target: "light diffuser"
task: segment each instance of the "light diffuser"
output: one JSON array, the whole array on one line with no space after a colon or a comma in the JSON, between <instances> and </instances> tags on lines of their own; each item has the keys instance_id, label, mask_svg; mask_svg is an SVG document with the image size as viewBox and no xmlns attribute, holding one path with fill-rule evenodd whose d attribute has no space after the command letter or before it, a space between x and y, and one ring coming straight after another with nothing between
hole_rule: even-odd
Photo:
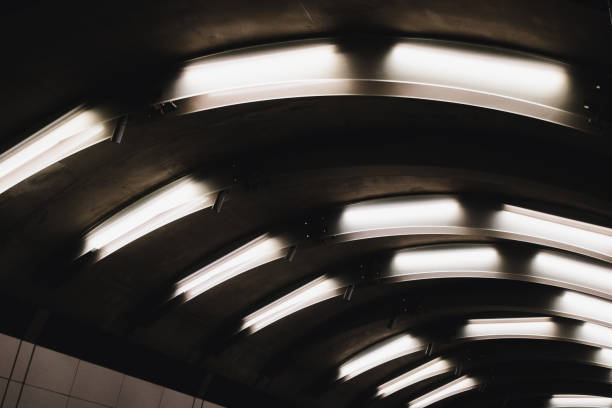
<instances>
[{"instance_id":1,"label":"light diffuser","mask_svg":"<svg viewBox=\"0 0 612 408\"><path fill-rule=\"evenodd\" d=\"M388 396L400 390L427 379L444 373L450 372L454 367L449 361L441 358L436 358L414 369L391 380L383 384L378 387L376 396L383 398Z\"/></svg>"},{"instance_id":2,"label":"light diffuser","mask_svg":"<svg viewBox=\"0 0 612 408\"><path fill-rule=\"evenodd\" d=\"M411 401L407 406L410 408L423 408L455 395L477 388L479 385L479 381L472 377L468 376L463 376L432 391L418 398Z\"/></svg>"}]
</instances>

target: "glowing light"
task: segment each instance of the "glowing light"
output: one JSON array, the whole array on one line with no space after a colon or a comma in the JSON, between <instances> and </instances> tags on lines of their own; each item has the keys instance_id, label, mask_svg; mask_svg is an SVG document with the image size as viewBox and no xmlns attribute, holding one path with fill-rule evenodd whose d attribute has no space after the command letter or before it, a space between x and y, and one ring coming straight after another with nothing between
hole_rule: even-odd
<instances>
[{"instance_id":1,"label":"glowing light","mask_svg":"<svg viewBox=\"0 0 612 408\"><path fill-rule=\"evenodd\" d=\"M458 272L467 271L472 272L481 271L488 272L501 270L501 257L497 250L493 246L485 245L446 245L442 246L435 246L399 251L394 255L391 267L387 277L396 277L400 276L404 277L412 275L428 274L436 272Z\"/></svg>"},{"instance_id":2,"label":"glowing light","mask_svg":"<svg viewBox=\"0 0 612 408\"><path fill-rule=\"evenodd\" d=\"M554 340L564 340L604 348L612 348L612 328L607 327L592 323L584 322L577 326L560 324L547 317L537 317L535 318L514 318L492 319L472 319L463 327L459 335L459 339L478 340L509 338L520 338Z\"/></svg>"},{"instance_id":3,"label":"glowing light","mask_svg":"<svg viewBox=\"0 0 612 408\"><path fill-rule=\"evenodd\" d=\"M341 234L356 234L376 230L383 230L381 235L401 235L408 229L410 233L433 231L438 227L460 223L463 217L463 211L458 201L454 198L448 197L417 196L408 198L400 197L367 201L346 206L342 212L337 229ZM369 234L365 237L373 236Z\"/></svg>"},{"instance_id":4,"label":"glowing light","mask_svg":"<svg viewBox=\"0 0 612 408\"><path fill-rule=\"evenodd\" d=\"M602 227L517 207L505 205L502 211L498 212L493 219L491 228L510 233L520 232L521 235L545 242L557 242L562 249L579 248L586 251L588 255L599 254L609 257L612 253L612 231Z\"/></svg>"},{"instance_id":5,"label":"glowing light","mask_svg":"<svg viewBox=\"0 0 612 408\"><path fill-rule=\"evenodd\" d=\"M103 140L110 138L110 133L106 131L105 126L99 123L100 117L92 111L80 108L72 111L62 117L4 153L0 157L0 193L5 191L43 169L79 151Z\"/></svg>"},{"instance_id":6,"label":"glowing light","mask_svg":"<svg viewBox=\"0 0 612 408\"><path fill-rule=\"evenodd\" d=\"M337 378L345 381L355 377L375 367L383 364L387 362L425 349L425 344L418 339L406 334L402 334L383 341L372 346L352 357L340 366Z\"/></svg>"},{"instance_id":7,"label":"glowing light","mask_svg":"<svg viewBox=\"0 0 612 408\"><path fill-rule=\"evenodd\" d=\"M378 387L376 396L384 398L402 389L432 377L451 371L454 366L449 362L441 358L436 358L414 369L391 380L383 384Z\"/></svg>"},{"instance_id":8,"label":"glowing light","mask_svg":"<svg viewBox=\"0 0 612 408\"><path fill-rule=\"evenodd\" d=\"M570 317L605 325L612 326L612 302L597 297L567 290L562 292L560 296L556 297L553 301L551 309L558 311Z\"/></svg>"},{"instance_id":9,"label":"glowing light","mask_svg":"<svg viewBox=\"0 0 612 408\"><path fill-rule=\"evenodd\" d=\"M559 394L551 396L548 406L551 408L578 408L582 407L587 408L612 408L612 398L589 395L580 395Z\"/></svg>"},{"instance_id":10,"label":"glowing light","mask_svg":"<svg viewBox=\"0 0 612 408\"><path fill-rule=\"evenodd\" d=\"M579 258L566 254L550 251L539 251L532 261L530 266L534 274L544 277L548 277L559 282L565 282L576 287L587 288L599 295L610 297L612 294L612 268L601 262L597 262Z\"/></svg>"},{"instance_id":11,"label":"glowing light","mask_svg":"<svg viewBox=\"0 0 612 408\"><path fill-rule=\"evenodd\" d=\"M409 77L411 82L422 83L465 89L526 100L533 100L543 104L552 104L567 97L569 79L566 67L562 64L544 59L524 58L514 55L504 55L485 49L459 47L444 43L437 43L429 41L412 41L395 45L384 64L390 77Z\"/></svg>"},{"instance_id":12,"label":"glowing light","mask_svg":"<svg viewBox=\"0 0 612 408\"><path fill-rule=\"evenodd\" d=\"M96 259L102 259L133 241L173 221L205 208L210 207L214 204L214 199L205 184L194 179L190 176L186 176L169 184L146 196L113 215L86 234L84 247L81 255L96 249Z\"/></svg>"},{"instance_id":13,"label":"glowing light","mask_svg":"<svg viewBox=\"0 0 612 408\"><path fill-rule=\"evenodd\" d=\"M474 378L467 376L463 376L432 391L412 401L408 405L409 408L423 408L458 394L474 389L479 386L479 382Z\"/></svg>"},{"instance_id":14,"label":"glowing light","mask_svg":"<svg viewBox=\"0 0 612 408\"><path fill-rule=\"evenodd\" d=\"M346 63L344 58L337 53L335 44L302 44L298 45L285 45L276 49L263 47L256 48L235 53L223 53L201 58L190 62L182 71L172 90L173 98L179 97L183 98L191 96L224 92L242 88L252 88L310 81L318 81L340 76L346 71Z\"/></svg>"},{"instance_id":15,"label":"glowing light","mask_svg":"<svg viewBox=\"0 0 612 408\"><path fill-rule=\"evenodd\" d=\"M242 319L242 323L241 330L249 329L251 333L258 331L267 326L289 315L315 304L339 295L343 293L344 284L338 279L330 278L323 276L312 281L251 314Z\"/></svg>"},{"instance_id":16,"label":"glowing light","mask_svg":"<svg viewBox=\"0 0 612 408\"><path fill-rule=\"evenodd\" d=\"M270 237L266 234L259 237L208 265L200 269L176 284L174 290L172 298L183 295L183 300L187 301L216 286L244 272L275 260L285 257L288 251L287 245L282 238L274 237Z\"/></svg>"}]
</instances>

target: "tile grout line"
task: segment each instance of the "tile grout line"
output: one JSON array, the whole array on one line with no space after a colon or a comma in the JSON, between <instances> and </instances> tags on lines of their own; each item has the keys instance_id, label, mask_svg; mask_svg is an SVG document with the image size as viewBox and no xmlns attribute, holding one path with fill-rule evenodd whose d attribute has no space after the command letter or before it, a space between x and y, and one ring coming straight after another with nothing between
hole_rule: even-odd
<instances>
[{"instance_id":1,"label":"tile grout line","mask_svg":"<svg viewBox=\"0 0 612 408\"><path fill-rule=\"evenodd\" d=\"M76 366L75 372L73 376L72 382L68 393L68 396L65 408L69 408L68 407L70 400L71 395L72 397L72 393L76 379L80 366L81 360L79 359L77 363L77 368Z\"/></svg>"},{"instance_id":2,"label":"tile grout line","mask_svg":"<svg viewBox=\"0 0 612 408\"><path fill-rule=\"evenodd\" d=\"M7 380L7 384L6 384L2 399L0 402L0 408L3 407L11 380L16 364L23 341L23 340L19 339L19 342L18 346L12 366L9 374L9 378Z\"/></svg>"},{"instance_id":3,"label":"tile grout line","mask_svg":"<svg viewBox=\"0 0 612 408\"><path fill-rule=\"evenodd\" d=\"M105 408L115 408L115 407L111 405L107 405L99 402L83 398L74 396L67 394L51 390L50 389L39 386L28 384L26 384L30 387L39 390L45 391L51 393L81 401L88 402L97 405L99 405Z\"/></svg>"},{"instance_id":4,"label":"tile grout line","mask_svg":"<svg viewBox=\"0 0 612 408\"><path fill-rule=\"evenodd\" d=\"M21 385L16 403L16 408L18 408L23 392L24 387L26 383L29 372L31 365L34 353L35 353L37 346L33 343L33 348L29 358L28 364L24 375L23 383L21 383Z\"/></svg>"},{"instance_id":5,"label":"tile grout line","mask_svg":"<svg viewBox=\"0 0 612 408\"><path fill-rule=\"evenodd\" d=\"M161 408L161 404L163 400L163 398L166 388L161 386L159 387L163 390L162 391L160 395L160 399L158 404L158 408Z\"/></svg>"},{"instance_id":6,"label":"tile grout line","mask_svg":"<svg viewBox=\"0 0 612 408\"><path fill-rule=\"evenodd\" d=\"M123 387L125 380L126 376L124 373L121 382L119 393L118 392L117 397L114 405L113 406L113 407L117 407L118 406L121 394L122 390L123 392Z\"/></svg>"}]
</instances>

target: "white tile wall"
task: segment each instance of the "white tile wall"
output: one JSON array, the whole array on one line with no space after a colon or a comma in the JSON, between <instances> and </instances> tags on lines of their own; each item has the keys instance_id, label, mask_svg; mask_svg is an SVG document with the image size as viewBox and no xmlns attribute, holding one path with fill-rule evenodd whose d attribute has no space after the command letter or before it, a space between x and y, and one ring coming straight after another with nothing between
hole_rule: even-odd
<instances>
[{"instance_id":1,"label":"white tile wall","mask_svg":"<svg viewBox=\"0 0 612 408\"><path fill-rule=\"evenodd\" d=\"M0 402L4 397L4 402L1 408L223 408L218 405L166 388L102 367L11 337L0 334Z\"/></svg>"},{"instance_id":2,"label":"white tile wall","mask_svg":"<svg viewBox=\"0 0 612 408\"><path fill-rule=\"evenodd\" d=\"M124 377L121 373L93 364L84 361L80 361L72 388L71 395L79 398L112 407L116 406Z\"/></svg>"},{"instance_id":3,"label":"white tile wall","mask_svg":"<svg viewBox=\"0 0 612 408\"><path fill-rule=\"evenodd\" d=\"M1 334L0 335L0 377L9 378L10 374L15 358L19 345L19 340L15 338ZM0 399L1 402L1 396Z\"/></svg>"},{"instance_id":4,"label":"white tile wall","mask_svg":"<svg viewBox=\"0 0 612 408\"><path fill-rule=\"evenodd\" d=\"M163 388L157 385L129 376L125 376L119 397L117 408L158 408L160 404L162 395Z\"/></svg>"},{"instance_id":5,"label":"white tile wall","mask_svg":"<svg viewBox=\"0 0 612 408\"><path fill-rule=\"evenodd\" d=\"M67 403L68 397L57 393L27 385L24 385L18 408L65 408Z\"/></svg>"},{"instance_id":6,"label":"white tile wall","mask_svg":"<svg viewBox=\"0 0 612 408\"><path fill-rule=\"evenodd\" d=\"M34 345L31 343L23 341L19 349L13 372L11 379L16 381L23 382L25 375L27 371Z\"/></svg>"},{"instance_id":7,"label":"white tile wall","mask_svg":"<svg viewBox=\"0 0 612 408\"><path fill-rule=\"evenodd\" d=\"M166 388L163 391L160 407L158 408L193 408L194 398L188 395Z\"/></svg>"},{"instance_id":8,"label":"white tile wall","mask_svg":"<svg viewBox=\"0 0 612 408\"><path fill-rule=\"evenodd\" d=\"M78 359L38 346L34 350L29 370L25 382L30 385L63 394L69 394L75 376L78 363Z\"/></svg>"}]
</instances>

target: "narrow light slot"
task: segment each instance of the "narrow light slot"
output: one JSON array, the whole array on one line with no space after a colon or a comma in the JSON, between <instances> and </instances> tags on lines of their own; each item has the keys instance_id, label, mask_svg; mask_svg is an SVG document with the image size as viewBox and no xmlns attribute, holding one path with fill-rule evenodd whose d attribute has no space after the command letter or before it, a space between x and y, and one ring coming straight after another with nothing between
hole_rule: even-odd
<instances>
[{"instance_id":1,"label":"narrow light slot","mask_svg":"<svg viewBox=\"0 0 612 408\"><path fill-rule=\"evenodd\" d=\"M339 279L322 276L297 289L249 315L242 319L242 323L241 330L249 330L250 334L256 332L277 321L312 305L342 294L343 290L346 285Z\"/></svg>"},{"instance_id":2,"label":"narrow light slot","mask_svg":"<svg viewBox=\"0 0 612 408\"><path fill-rule=\"evenodd\" d=\"M173 293L172 298L182 295L184 301L190 300L208 290L242 273L286 256L289 250L288 245L285 240L279 237L272 237L267 234L264 234L230 253L198 270L176 284Z\"/></svg>"},{"instance_id":3,"label":"narrow light slot","mask_svg":"<svg viewBox=\"0 0 612 408\"><path fill-rule=\"evenodd\" d=\"M411 401L407 406L410 408L423 408L458 394L472 390L479 386L479 381L472 377L468 376L463 376L432 391L418 398Z\"/></svg>"},{"instance_id":4,"label":"narrow light slot","mask_svg":"<svg viewBox=\"0 0 612 408\"><path fill-rule=\"evenodd\" d=\"M578 408L582 407L587 408L612 408L612 398L599 396L589 395L556 394L550 398L548 406L550 408Z\"/></svg>"},{"instance_id":5,"label":"narrow light slot","mask_svg":"<svg viewBox=\"0 0 612 408\"><path fill-rule=\"evenodd\" d=\"M77 152L103 140L110 138L111 134L104 125L100 123L101 117L93 111L82 108L77 108L44 128L4 153L0 157L0 194L43 169Z\"/></svg>"},{"instance_id":6,"label":"narrow light slot","mask_svg":"<svg viewBox=\"0 0 612 408\"><path fill-rule=\"evenodd\" d=\"M345 381L349 380L369 370L392 360L423 350L426 346L422 341L407 334L402 334L383 341L376 344L359 353L348 360L339 367L337 379Z\"/></svg>"},{"instance_id":7,"label":"narrow light slot","mask_svg":"<svg viewBox=\"0 0 612 408\"><path fill-rule=\"evenodd\" d=\"M445 359L440 358L436 358L379 386L377 389L376 397L384 398L400 390L427 379L445 373L449 372L453 369L453 365Z\"/></svg>"},{"instance_id":8,"label":"narrow light slot","mask_svg":"<svg viewBox=\"0 0 612 408\"><path fill-rule=\"evenodd\" d=\"M115 214L87 233L85 237L85 243L81 255L94 250L96 259L100 260L135 240L165 225L199 210L210 207L214 204L214 198L206 184L190 176L185 176L144 197Z\"/></svg>"}]
</instances>

